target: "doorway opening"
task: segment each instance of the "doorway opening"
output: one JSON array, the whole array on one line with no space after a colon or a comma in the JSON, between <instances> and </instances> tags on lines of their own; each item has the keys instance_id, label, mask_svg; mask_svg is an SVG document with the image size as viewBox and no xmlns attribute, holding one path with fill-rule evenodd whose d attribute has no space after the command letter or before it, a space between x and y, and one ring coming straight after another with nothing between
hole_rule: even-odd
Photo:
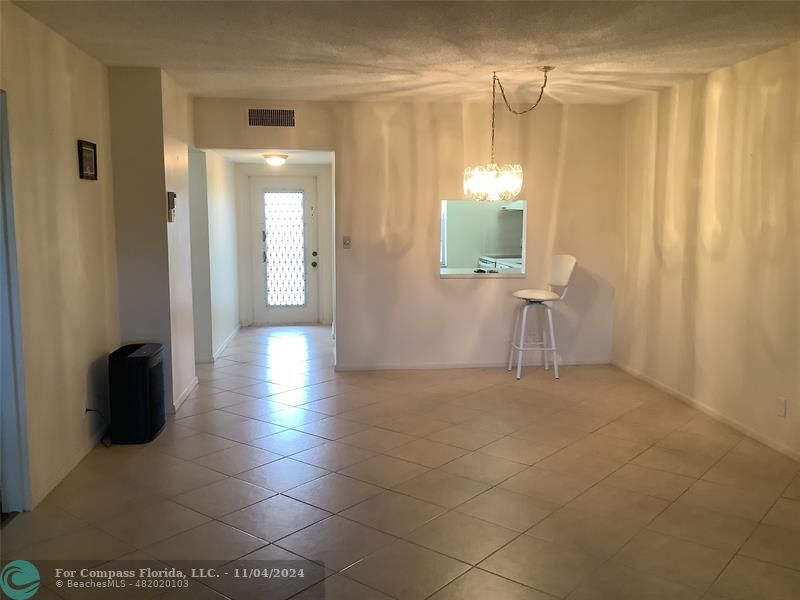
<instances>
[{"instance_id":1,"label":"doorway opening","mask_svg":"<svg viewBox=\"0 0 800 600\"><path fill-rule=\"evenodd\" d=\"M239 235L248 238L240 247L246 256L240 255L240 266L249 264L249 273L240 268L240 293L243 324L258 326L317 325L332 326L334 319L335 258L334 253L334 156L332 152L282 149L269 151L254 151L256 161L236 164L237 176L247 196L241 204ZM288 156L285 164L275 167L264 163L263 154L278 151Z\"/></svg>"},{"instance_id":2,"label":"doorway opening","mask_svg":"<svg viewBox=\"0 0 800 600\"><path fill-rule=\"evenodd\" d=\"M206 194L195 194L205 202L200 216L208 215L208 220L200 225L201 235L193 236L193 261L196 254L202 265L211 264L209 313L215 316L215 257L222 235L217 235L218 219L213 215L216 198L235 196L236 214L235 232L238 305L238 324L242 327L281 327L274 341L290 344L290 327L302 326L295 341L318 339L321 331L335 344L333 331L335 309L334 200L334 152L328 151L280 149L236 150L224 149L202 149L207 170L198 177L205 180ZM286 155L286 163L276 166L267 164L263 155L275 153ZM202 360L198 352L198 362L211 362L230 353L214 343L212 360ZM196 238L198 245L209 248L207 259L194 246ZM240 336L232 336L225 346L233 346ZM227 180L226 173L230 174L231 185L218 183ZM195 319L202 312L195 306ZM221 160L225 165L214 166ZM217 267L217 274L225 270Z\"/></svg>"}]
</instances>

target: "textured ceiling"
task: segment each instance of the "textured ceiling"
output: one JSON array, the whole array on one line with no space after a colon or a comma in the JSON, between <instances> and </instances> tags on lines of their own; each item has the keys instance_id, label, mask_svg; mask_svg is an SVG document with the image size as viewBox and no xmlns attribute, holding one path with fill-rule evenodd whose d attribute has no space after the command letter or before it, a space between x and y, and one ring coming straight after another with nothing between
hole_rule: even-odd
<instances>
[{"instance_id":1,"label":"textured ceiling","mask_svg":"<svg viewBox=\"0 0 800 600\"><path fill-rule=\"evenodd\" d=\"M161 66L191 93L207 96L310 100L486 100L493 69L500 73L513 100L534 99L540 77L536 65L555 64L546 100L567 103L619 102L753 56L800 39L800 2L378 2L99 1L18 1L25 10L109 65Z\"/></svg>"}]
</instances>

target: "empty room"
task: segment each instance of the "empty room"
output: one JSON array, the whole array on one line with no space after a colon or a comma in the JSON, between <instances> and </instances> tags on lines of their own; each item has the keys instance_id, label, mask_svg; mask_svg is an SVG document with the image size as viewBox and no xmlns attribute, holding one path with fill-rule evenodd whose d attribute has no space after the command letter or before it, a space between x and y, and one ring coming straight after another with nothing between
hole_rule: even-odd
<instances>
[{"instance_id":1,"label":"empty room","mask_svg":"<svg viewBox=\"0 0 800 600\"><path fill-rule=\"evenodd\" d=\"M478 1L0 0L0 598L109 598L243 600L786 600L800 599L800 71L800 1Z\"/></svg>"}]
</instances>

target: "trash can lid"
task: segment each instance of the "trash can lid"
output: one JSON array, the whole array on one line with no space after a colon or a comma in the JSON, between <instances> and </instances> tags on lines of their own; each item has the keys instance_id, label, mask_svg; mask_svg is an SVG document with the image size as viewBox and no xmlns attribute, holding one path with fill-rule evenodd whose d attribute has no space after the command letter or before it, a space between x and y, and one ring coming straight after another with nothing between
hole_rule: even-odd
<instances>
[{"instance_id":1,"label":"trash can lid","mask_svg":"<svg viewBox=\"0 0 800 600\"><path fill-rule=\"evenodd\" d=\"M145 343L147 344L142 344L140 348L130 354L129 357L134 358L147 358L152 357L162 352L163 348L163 344L153 343Z\"/></svg>"}]
</instances>

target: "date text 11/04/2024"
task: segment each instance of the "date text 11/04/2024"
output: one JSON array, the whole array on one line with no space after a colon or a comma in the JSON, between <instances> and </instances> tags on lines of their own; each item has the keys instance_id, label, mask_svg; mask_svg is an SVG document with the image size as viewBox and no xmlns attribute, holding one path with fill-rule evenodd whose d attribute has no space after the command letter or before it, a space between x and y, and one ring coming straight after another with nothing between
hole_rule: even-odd
<instances>
[{"instance_id":1,"label":"date text 11/04/2024","mask_svg":"<svg viewBox=\"0 0 800 600\"><path fill-rule=\"evenodd\" d=\"M222 575L249 579L262 578L266 579L275 578L285 579L286 578L305 578L304 569L300 568L235 568L229 571L220 572L212 568L207 569L191 569L189 577L198 579L218 577Z\"/></svg>"},{"instance_id":2,"label":"date text 11/04/2024","mask_svg":"<svg viewBox=\"0 0 800 600\"><path fill-rule=\"evenodd\" d=\"M134 570L123 570L111 572L105 571L99 573L93 570L83 569L79 570L55 569L55 578L94 577L101 576L106 579L115 577L124 578L141 577L150 578L182 578L189 577L197 579L224 577L231 576L235 578L304 578L305 574L303 568L282 568L268 567L266 568L236 568L224 571L219 571L214 568L190 568L188 574L175 568L163 570L145 568Z\"/></svg>"}]
</instances>

